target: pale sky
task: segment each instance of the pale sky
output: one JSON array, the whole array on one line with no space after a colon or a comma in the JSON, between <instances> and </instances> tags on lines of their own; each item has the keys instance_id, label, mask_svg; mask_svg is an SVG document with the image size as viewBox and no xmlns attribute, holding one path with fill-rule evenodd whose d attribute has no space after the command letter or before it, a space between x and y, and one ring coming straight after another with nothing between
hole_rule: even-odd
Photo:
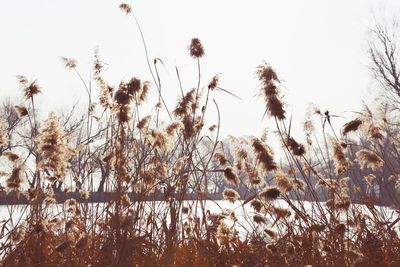
<instances>
[{"instance_id":1,"label":"pale sky","mask_svg":"<svg viewBox=\"0 0 400 267\"><path fill-rule=\"evenodd\" d=\"M148 47L150 59L161 58L167 69L159 68L167 103L172 110L180 93L175 73L175 66L179 67L184 89L189 90L197 85L196 61L189 57L187 47L192 37L199 37L205 48L206 56L201 59L202 71L202 86L206 87L212 76L222 72L220 86L240 96L242 100L218 92L212 95L220 106L222 119L222 135L260 135L265 127L272 127L274 121L266 119L262 120L264 109L262 98L256 97L258 81L255 76L256 67L265 60L273 66L284 81L283 93L288 104L287 111L294 116L294 128L300 129L308 106L311 102L330 112L352 118L352 114L345 111L361 110L362 100L370 101L377 95L368 68L367 49L368 27L372 26L374 18L381 19L400 10L400 1L372 0L308 0L218 1L138 0L129 2L141 24ZM120 2L109 0L35 0L3 1L0 11L0 68L1 72L0 97L10 97L18 102L21 94L15 76L21 74L38 80L43 92L37 99L39 107L45 113L54 110L66 110L78 101L85 104L85 90L73 73L64 69L58 58L62 56L75 58L78 62L78 69L85 77L89 76L94 48L99 47L102 59L110 65L105 75L111 84L137 76L144 80L151 79L146 63L140 35L132 17L126 16L119 9ZM216 123L215 108L211 105L207 125ZM339 124L347 120L343 118Z\"/></svg>"}]
</instances>

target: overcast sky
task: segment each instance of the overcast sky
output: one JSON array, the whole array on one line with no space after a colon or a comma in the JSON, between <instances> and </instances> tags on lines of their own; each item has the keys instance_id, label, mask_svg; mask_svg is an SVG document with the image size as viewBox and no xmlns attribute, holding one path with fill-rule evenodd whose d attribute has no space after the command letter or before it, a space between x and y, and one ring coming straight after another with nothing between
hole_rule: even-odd
<instances>
[{"instance_id":1,"label":"overcast sky","mask_svg":"<svg viewBox=\"0 0 400 267\"><path fill-rule=\"evenodd\" d=\"M366 55L368 28L374 24L374 18L381 19L400 10L400 1L370 0L306 0L218 1L138 0L129 2L141 24L148 47L150 59L161 58L167 67L159 69L167 102L172 109L180 92L175 73L175 66L179 67L184 89L188 90L197 85L196 61L189 57L187 47L192 37L198 37L205 47L206 55L202 60L202 86L206 86L214 74L222 73L220 86L240 96L242 101L219 92L212 95L219 104L221 110L223 135L260 135L264 128L272 126L272 121L262 118L264 108L262 99L257 97L257 81L254 74L257 66L265 60L273 66L284 81L283 93L289 115L293 114L296 128L300 129L309 103L314 103L324 110L351 118L350 110L361 110L362 100L371 101L377 92L371 82L371 76L366 66L368 62ZM98 46L103 60L109 64L105 75L111 84L137 76L145 80L150 78L139 33L132 17L125 16L118 7L121 2L109 0L35 0L3 1L0 11L0 68L1 72L0 97L10 97L19 103L21 94L15 76L21 74L34 79L43 87L43 93L38 99L39 107L45 113L51 110L67 110L73 103L85 101L85 90L76 77L63 68L58 58L62 56L76 58L83 77L89 77L93 52ZM215 123L215 107L210 107L208 125Z\"/></svg>"}]
</instances>

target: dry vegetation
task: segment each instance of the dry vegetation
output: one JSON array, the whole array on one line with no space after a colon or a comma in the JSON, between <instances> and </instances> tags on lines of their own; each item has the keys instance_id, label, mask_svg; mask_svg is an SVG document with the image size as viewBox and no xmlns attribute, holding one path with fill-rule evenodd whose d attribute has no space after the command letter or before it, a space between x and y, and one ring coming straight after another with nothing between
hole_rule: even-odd
<instances>
[{"instance_id":1,"label":"dry vegetation","mask_svg":"<svg viewBox=\"0 0 400 267\"><path fill-rule=\"evenodd\" d=\"M72 116L57 116L53 113L43 122L36 117L35 96L40 93L39 84L18 76L26 104L16 106L18 130L8 114L0 124L0 154L7 163L1 166L7 191L20 197L25 196L30 202L22 216L14 219L12 206L9 218L0 224L2 266L306 266L400 266L399 212L400 208L397 196L400 183L397 166L400 158L396 150L399 146L398 131L388 122L390 118L373 116L367 108L359 117L343 126L341 134L337 135L331 125L331 114L317 110L305 121L306 144L298 143L290 133L290 125L280 93L281 80L270 65L264 63L256 70L269 119L274 120L286 157L279 165L264 138L232 139L233 157L228 157L218 138L219 123L209 128L205 126L205 111L212 105L218 111L218 104L210 99L217 89L229 93L220 87L217 75L204 90L200 85L186 92L180 87L181 95L171 112L163 100L156 62L152 68L153 84L135 77L114 87L103 78L103 64L96 50L93 67L99 98L95 101L90 84L83 82L88 94L88 111L81 119L74 121ZM235 205L235 210L222 209L218 212L208 211L210 177L225 179L222 197ZM97 192L115 192L107 203L92 204L87 200L97 178ZM199 66L205 49L196 37L189 46L189 54ZM151 116L143 116L140 111L148 103L147 96L152 91L160 97ZM70 191L70 185L80 196L56 205L55 193ZM62 58L66 67L80 76L75 60ZM322 132L318 134L312 124L320 119ZM132 16L129 5L120 5L123 11ZM161 113L171 120L166 125L160 121ZM391 204L391 210L374 204ZM185 200L189 194L196 198L191 201ZM314 202L309 208L304 199Z\"/></svg>"}]
</instances>

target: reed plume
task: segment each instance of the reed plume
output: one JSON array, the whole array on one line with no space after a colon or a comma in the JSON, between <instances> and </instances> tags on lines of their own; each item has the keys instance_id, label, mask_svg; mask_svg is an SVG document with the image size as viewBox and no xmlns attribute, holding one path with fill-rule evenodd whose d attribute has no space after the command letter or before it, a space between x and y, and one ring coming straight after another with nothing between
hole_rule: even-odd
<instances>
[{"instance_id":1,"label":"reed plume","mask_svg":"<svg viewBox=\"0 0 400 267\"><path fill-rule=\"evenodd\" d=\"M360 118L357 118L349 122L344 125L343 124L342 131L342 135L346 135L350 132L357 131L363 122Z\"/></svg>"},{"instance_id":2,"label":"reed plume","mask_svg":"<svg viewBox=\"0 0 400 267\"><path fill-rule=\"evenodd\" d=\"M233 189L229 188L225 188L223 192L223 198L231 202L232 203L233 203L237 200L238 200L240 196L238 192Z\"/></svg>"},{"instance_id":3,"label":"reed plume","mask_svg":"<svg viewBox=\"0 0 400 267\"><path fill-rule=\"evenodd\" d=\"M11 191L12 190L16 191L18 194L21 190L22 192L22 185L25 181L26 183L26 177L24 171L24 167L20 164L22 163L15 163L12 171L10 175L7 177L6 182L6 188Z\"/></svg>"},{"instance_id":4,"label":"reed plume","mask_svg":"<svg viewBox=\"0 0 400 267\"><path fill-rule=\"evenodd\" d=\"M233 168L229 166L224 171L224 177L226 181L227 182L237 186L238 184L239 186L240 181L236 173Z\"/></svg>"},{"instance_id":5,"label":"reed plume","mask_svg":"<svg viewBox=\"0 0 400 267\"><path fill-rule=\"evenodd\" d=\"M380 157L375 153L371 151L366 149L359 150L361 151L356 152L356 159L362 170L366 167L370 168L375 171L379 170L383 167L384 163L384 162L381 157Z\"/></svg>"},{"instance_id":6,"label":"reed plume","mask_svg":"<svg viewBox=\"0 0 400 267\"><path fill-rule=\"evenodd\" d=\"M261 198L265 200L274 200L278 198L281 192L277 187L273 186L266 186L260 194L260 198Z\"/></svg>"},{"instance_id":7,"label":"reed plume","mask_svg":"<svg viewBox=\"0 0 400 267\"><path fill-rule=\"evenodd\" d=\"M121 3L119 6L122 11L127 14L131 13L132 11L132 9L130 5L126 3Z\"/></svg>"},{"instance_id":8,"label":"reed plume","mask_svg":"<svg viewBox=\"0 0 400 267\"><path fill-rule=\"evenodd\" d=\"M77 66L77 62L76 60L71 58L62 57L60 58L65 67L66 68L70 70L75 69Z\"/></svg>"},{"instance_id":9,"label":"reed plume","mask_svg":"<svg viewBox=\"0 0 400 267\"><path fill-rule=\"evenodd\" d=\"M253 147L256 158L258 162L263 168L265 171L269 171L276 170L277 166L273 158L273 154L270 148L263 142L259 139L257 138L253 138L251 142Z\"/></svg>"},{"instance_id":10,"label":"reed plume","mask_svg":"<svg viewBox=\"0 0 400 267\"><path fill-rule=\"evenodd\" d=\"M34 96L42 92L40 87L37 83L37 81L35 81L29 82L27 78L25 76L19 75L17 76L18 82L19 82L24 93L24 95L25 99L29 100L30 99Z\"/></svg>"},{"instance_id":11,"label":"reed plume","mask_svg":"<svg viewBox=\"0 0 400 267\"><path fill-rule=\"evenodd\" d=\"M284 105L281 100L279 94L279 90L277 86L280 82L280 81L276 73L269 64L266 63L257 67L257 72L256 72L261 83L262 93L263 94L266 106L266 111L270 116L275 117L279 120L285 119L285 114Z\"/></svg>"},{"instance_id":12,"label":"reed plume","mask_svg":"<svg viewBox=\"0 0 400 267\"><path fill-rule=\"evenodd\" d=\"M193 38L188 48L189 52L191 57L196 58L200 58L204 56L204 50L203 46L198 38Z\"/></svg>"},{"instance_id":13,"label":"reed plume","mask_svg":"<svg viewBox=\"0 0 400 267\"><path fill-rule=\"evenodd\" d=\"M74 152L67 144L67 136L60 127L58 119L54 113L50 113L48 119L44 122L44 126L41 129L36 141L37 143L37 149L41 159L39 164L39 168L43 170L51 171L53 176L48 176L48 178L55 177L56 180L60 180L65 177L68 171L68 160L73 156Z\"/></svg>"},{"instance_id":14,"label":"reed plume","mask_svg":"<svg viewBox=\"0 0 400 267\"><path fill-rule=\"evenodd\" d=\"M333 154L335 165L335 167L336 173L340 175L341 174L346 172L347 171L349 167L349 163L344 154L342 145L338 142L336 140L332 140Z\"/></svg>"},{"instance_id":15,"label":"reed plume","mask_svg":"<svg viewBox=\"0 0 400 267\"><path fill-rule=\"evenodd\" d=\"M26 107L22 105L17 105L16 104L15 109L17 113L20 118L28 115L28 111Z\"/></svg>"}]
</instances>

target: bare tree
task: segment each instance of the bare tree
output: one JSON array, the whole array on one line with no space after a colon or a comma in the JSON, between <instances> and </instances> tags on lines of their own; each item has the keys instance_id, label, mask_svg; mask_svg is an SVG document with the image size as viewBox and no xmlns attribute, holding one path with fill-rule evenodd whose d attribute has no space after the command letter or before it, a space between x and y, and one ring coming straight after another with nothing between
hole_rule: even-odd
<instances>
[{"instance_id":1,"label":"bare tree","mask_svg":"<svg viewBox=\"0 0 400 267\"><path fill-rule=\"evenodd\" d=\"M11 101L10 99L6 99L1 103L0 112L0 119L2 119L5 123L6 130L8 139L8 144L5 145L0 147L0 155L1 155L3 151L8 150L15 146L17 146L16 145L13 139L11 138L19 125L21 121L16 111L15 110L14 105Z\"/></svg>"},{"instance_id":2,"label":"bare tree","mask_svg":"<svg viewBox=\"0 0 400 267\"><path fill-rule=\"evenodd\" d=\"M400 27L398 19L394 19L391 23L381 23L383 24L376 23L373 29L371 29L371 35L369 43L369 49L368 53L371 61L370 66L375 78L379 83L384 91L385 100L393 104L393 108L397 110L400 109L400 77L399 54L399 49L398 45L400 44L399 33Z\"/></svg>"}]
</instances>

